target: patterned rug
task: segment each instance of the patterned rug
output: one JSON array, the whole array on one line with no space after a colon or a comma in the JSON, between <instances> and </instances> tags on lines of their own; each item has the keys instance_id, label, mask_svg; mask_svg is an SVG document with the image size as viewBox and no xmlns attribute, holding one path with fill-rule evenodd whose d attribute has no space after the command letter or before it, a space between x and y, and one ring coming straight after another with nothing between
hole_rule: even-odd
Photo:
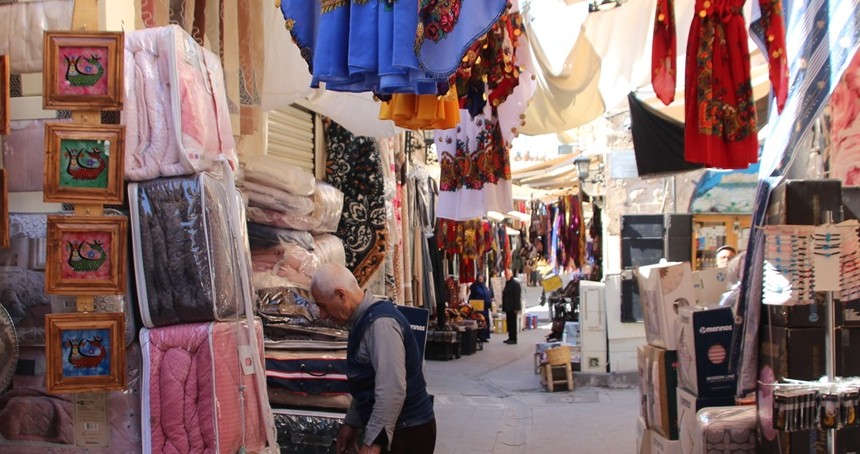
<instances>
[{"instance_id":1,"label":"patterned rug","mask_svg":"<svg viewBox=\"0 0 860 454\"><path fill-rule=\"evenodd\" d=\"M357 137L337 123L330 121L326 128L328 158L326 164L326 182L340 189L344 194L343 212L336 234L344 243L346 255L346 265L353 273L362 287L384 263L388 245L388 230L384 194L384 183L378 146L374 139L366 137Z\"/></svg>"}]
</instances>

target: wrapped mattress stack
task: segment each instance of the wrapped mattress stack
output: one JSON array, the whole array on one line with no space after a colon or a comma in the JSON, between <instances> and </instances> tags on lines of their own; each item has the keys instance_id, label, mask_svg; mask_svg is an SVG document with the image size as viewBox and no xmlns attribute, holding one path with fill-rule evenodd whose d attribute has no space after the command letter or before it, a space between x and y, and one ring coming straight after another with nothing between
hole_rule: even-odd
<instances>
[{"instance_id":1,"label":"wrapped mattress stack","mask_svg":"<svg viewBox=\"0 0 860 454\"><path fill-rule=\"evenodd\" d=\"M343 193L331 185L317 180L306 170L262 156L253 156L243 161L243 180L241 184L244 193L248 200L249 239L251 248L255 287L262 288L283 286L309 289L312 275L322 263L345 263L345 253L342 241L330 233L336 231L340 220L343 201Z\"/></svg>"},{"instance_id":2,"label":"wrapped mattress stack","mask_svg":"<svg viewBox=\"0 0 860 454\"><path fill-rule=\"evenodd\" d=\"M139 335L143 366L141 375L142 443L143 452L206 452L217 453L277 451L274 423L267 397L262 341L262 323L254 316L245 210L233 173L238 167L219 57L200 45L176 25L125 33L124 93L125 99L122 120L126 127L125 179L129 181L128 190L134 271L140 317L144 326Z\"/></svg>"},{"instance_id":3,"label":"wrapped mattress stack","mask_svg":"<svg viewBox=\"0 0 860 454\"><path fill-rule=\"evenodd\" d=\"M47 213L10 213L10 247L0 250L0 360L0 452L36 453L49 452L63 453L77 451L73 422L74 394L48 393L45 386L45 314L72 312L76 309L75 297L47 295L45 291L45 268L47 245ZM132 313L133 290L130 286L125 295L97 296L94 301L94 309L99 312L126 312L124 335L126 354L126 391L106 393L107 416L110 429L105 441L108 446L93 446L89 453L140 452L141 438L139 385L141 369L140 351L136 341L137 332ZM106 210L106 215L119 215L116 211Z\"/></svg>"}]
</instances>

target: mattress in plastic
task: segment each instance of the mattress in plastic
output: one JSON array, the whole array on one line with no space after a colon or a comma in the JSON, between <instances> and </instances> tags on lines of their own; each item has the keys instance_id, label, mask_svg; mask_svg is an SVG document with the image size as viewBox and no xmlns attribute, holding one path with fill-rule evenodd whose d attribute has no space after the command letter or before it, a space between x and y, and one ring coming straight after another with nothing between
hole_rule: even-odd
<instances>
[{"instance_id":1,"label":"mattress in plastic","mask_svg":"<svg viewBox=\"0 0 860 454\"><path fill-rule=\"evenodd\" d=\"M132 234L133 257L141 316L144 326L151 327L232 319L244 312L241 288L241 273L248 273L247 267L242 265L238 245L234 240L236 215L230 208L230 182L209 172L190 176L163 178L129 185L129 199Z\"/></svg>"},{"instance_id":2,"label":"mattress in plastic","mask_svg":"<svg viewBox=\"0 0 860 454\"><path fill-rule=\"evenodd\" d=\"M239 166L229 116L223 71L219 57L199 44L177 25L170 25L125 33L124 93L125 99L121 120L126 126L125 178L131 181L142 181L164 176L185 175L213 169L220 158L228 160L234 170Z\"/></svg>"},{"instance_id":3,"label":"mattress in plastic","mask_svg":"<svg viewBox=\"0 0 860 454\"><path fill-rule=\"evenodd\" d=\"M312 411L293 409L273 409L275 426L277 430L278 442L281 447L281 454L337 454L336 447L336 439L337 433L345 417L345 413Z\"/></svg>"},{"instance_id":4,"label":"mattress in plastic","mask_svg":"<svg viewBox=\"0 0 860 454\"><path fill-rule=\"evenodd\" d=\"M142 409L144 452L216 453L257 452L266 446L266 423L270 410L265 397L265 382L256 378L252 369L243 368L242 364L252 362L255 345L258 356L262 354L262 326L255 320L255 340L249 342L246 322L217 322L179 325L142 330L140 336L143 354Z\"/></svg>"}]
</instances>

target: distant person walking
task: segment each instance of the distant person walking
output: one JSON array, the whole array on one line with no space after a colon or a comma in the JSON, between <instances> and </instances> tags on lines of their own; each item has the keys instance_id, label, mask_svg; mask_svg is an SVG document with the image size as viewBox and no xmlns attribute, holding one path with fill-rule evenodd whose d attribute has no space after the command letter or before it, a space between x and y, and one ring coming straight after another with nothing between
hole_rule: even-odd
<instances>
[{"instance_id":1,"label":"distant person walking","mask_svg":"<svg viewBox=\"0 0 860 454\"><path fill-rule=\"evenodd\" d=\"M506 284L503 290L502 301L502 308L506 315L506 319L508 335L508 339L504 342L507 344L517 344L517 322L519 314L522 309L522 287L519 281L513 277L513 273L511 269L505 269Z\"/></svg>"},{"instance_id":2,"label":"distant person walking","mask_svg":"<svg viewBox=\"0 0 860 454\"><path fill-rule=\"evenodd\" d=\"M493 293L492 289L487 286L485 282L485 278L483 273L477 274L475 282L471 286L469 300L480 300L484 302L484 309L480 312L484 315L486 324L483 330L479 333L479 337L482 342L489 342L490 338L490 309L492 305Z\"/></svg>"}]
</instances>

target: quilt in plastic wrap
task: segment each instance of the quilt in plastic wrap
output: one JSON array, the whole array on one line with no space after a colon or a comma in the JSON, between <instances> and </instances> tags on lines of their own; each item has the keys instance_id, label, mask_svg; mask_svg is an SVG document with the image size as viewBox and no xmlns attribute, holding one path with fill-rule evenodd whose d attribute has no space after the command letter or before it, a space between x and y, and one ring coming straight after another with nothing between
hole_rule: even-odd
<instances>
[{"instance_id":1,"label":"quilt in plastic wrap","mask_svg":"<svg viewBox=\"0 0 860 454\"><path fill-rule=\"evenodd\" d=\"M277 430L279 444L282 448L281 454L337 454L336 447L336 439L337 433L345 417L344 413L311 411L288 409L273 409L275 425Z\"/></svg>"},{"instance_id":2,"label":"quilt in plastic wrap","mask_svg":"<svg viewBox=\"0 0 860 454\"><path fill-rule=\"evenodd\" d=\"M300 350L272 348L270 343L265 350L266 376L269 399L272 404L303 408L312 407L348 410L351 400L347 378L346 349L330 350Z\"/></svg>"},{"instance_id":3,"label":"quilt in plastic wrap","mask_svg":"<svg viewBox=\"0 0 860 454\"><path fill-rule=\"evenodd\" d=\"M248 340L248 326L245 321L187 324L142 330L140 335L144 361L142 401L143 439L144 452L217 453L259 452L266 446L267 430L274 431L274 427L266 427L270 410L266 397L265 382L257 380L251 367L250 371L241 365L250 362L256 348L256 354L262 355L262 326L255 320L256 339Z\"/></svg>"},{"instance_id":4,"label":"quilt in plastic wrap","mask_svg":"<svg viewBox=\"0 0 860 454\"><path fill-rule=\"evenodd\" d=\"M317 181L315 190L313 194L313 209L309 214L301 215L291 212L284 212L258 206L253 206L253 201L248 209L248 217L251 222L286 229L318 233L335 232L341 219L344 200L344 192L325 182Z\"/></svg>"},{"instance_id":5,"label":"quilt in plastic wrap","mask_svg":"<svg viewBox=\"0 0 860 454\"><path fill-rule=\"evenodd\" d=\"M121 119L126 128L125 178L131 181L149 180L162 176L175 176L210 170L216 167L216 161L223 157L230 162L233 169L239 167L229 116L222 65L218 56L201 46L177 25L171 25L125 33L124 95L125 100Z\"/></svg>"},{"instance_id":6,"label":"quilt in plastic wrap","mask_svg":"<svg viewBox=\"0 0 860 454\"><path fill-rule=\"evenodd\" d=\"M0 396L0 452L13 452L17 454L66 454L82 452L82 448L75 446L74 423L74 394L48 394L45 389L45 358L44 347L23 347L20 352L19 366L13 380L11 389ZM126 391L107 392L108 447L88 448L86 452L96 454L130 453L141 453L141 404L140 393L142 364L140 347L135 342L126 351Z\"/></svg>"},{"instance_id":7,"label":"quilt in plastic wrap","mask_svg":"<svg viewBox=\"0 0 860 454\"><path fill-rule=\"evenodd\" d=\"M0 2L0 55L10 55L11 72L15 74L41 72L43 65L43 31L68 30L71 23L73 4L73 0L44 0L40 1Z\"/></svg>"},{"instance_id":8,"label":"quilt in plastic wrap","mask_svg":"<svg viewBox=\"0 0 860 454\"><path fill-rule=\"evenodd\" d=\"M239 215L232 210L230 174L223 177L208 173L190 175L129 184L129 201L131 217L133 256L141 316L144 326L151 327L232 319L244 312L241 290L241 273L250 273L240 259L240 246L233 240L235 232L230 219Z\"/></svg>"},{"instance_id":9,"label":"quilt in plastic wrap","mask_svg":"<svg viewBox=\"0 0 860 454\"><path fill-rule=\"evenodd\" d=\"M0 249L0 303L9 313L14 323L20 344L27 346L44 346L45 326L44 315L51 313L69 312L75 310L75 299L71 297L49 295L45 294L45 265L47 246L47 213L10 213L10 248ZM133 294L130 285L126 295L104 296L95 297L94 310L102 312L124 312L131 315L132 299ZM133 316L126 316L126 346L135 341L137 335ZM120 214L113 210L107 210L106 214Z\"/></svg>"}]
</instances>

